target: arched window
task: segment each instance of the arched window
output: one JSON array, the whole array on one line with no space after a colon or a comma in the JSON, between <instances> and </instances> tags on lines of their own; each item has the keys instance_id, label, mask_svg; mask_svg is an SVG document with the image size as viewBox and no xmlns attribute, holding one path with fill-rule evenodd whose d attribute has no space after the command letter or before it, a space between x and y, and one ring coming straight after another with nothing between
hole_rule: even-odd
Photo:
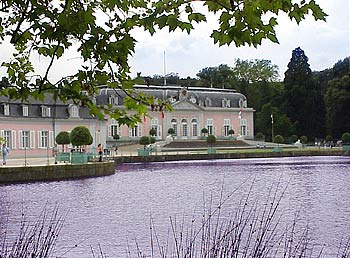
<instances>
[{"instance_id":1,"label":"arched window","mask_svg":"<svg viewBox=\"0 0 350 258\"><path fill-rule=\"evenodd\" d=\"M188 130L187 121L186 119L182 119L181 123L182 125L182 135L183 137L187 137L188 135Z\"/></svg>"},{"instance_id":2,"label":"arched window","mask_svg":"<svg viewBox=\"0 0 350 258\"><path fill-rule=\"evenodd\" d=\"M194 137L198 137L198 122L196 118L193 118L191 122L192 128L192 136Z\"/></svg>"},{"instance_id":3,"label":"arched window","mask_svg":"<svg viewBox=\"0 0 350 258\"><path fill-rule=\"evenodd\" d=\"M71 118L79 118L79 110L78 106L74 105L75 104L70 104L68 108L69 114Z\"/></svg>"},{"instance_id":4,"label":"arched window","mask_svg":"<svg viewBox=\"0 0 350 258\"><path fill-rule=\"evenodd\" d=\"M211 107L212 105L212 100L208 97L206 97L205 102L205 106L207 107Z\"/></svg>"},{"instance_id":5,"label":"arched window","mask_svg":"<svg viewBox=\"0 0 350 258\"><path fill-rule=\"evenodd\" d=\"M117 105L118 105L118 97L114 96L115 95L110 95L108 98L108 103L114 106Z\"/></svg>"}]
</instances>

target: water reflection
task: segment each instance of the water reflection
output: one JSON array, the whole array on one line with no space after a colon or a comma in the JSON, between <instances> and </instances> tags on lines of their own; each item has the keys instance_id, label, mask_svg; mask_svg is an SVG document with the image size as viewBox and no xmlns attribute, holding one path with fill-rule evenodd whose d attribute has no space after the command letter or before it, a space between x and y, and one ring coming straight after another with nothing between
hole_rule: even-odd
<instances>
[{"instance_id":1,"label":"water reflection","mask_svg":"<svg viewBox=\"0 0 350 258\"><path fill-rule=\"evenodd\" d=\"M219 199L221 194L227 196L235 191L231 198L224 205L223 210L230 212L247 193L252 185L251 200L258 200L262 205L266 201L269 190L280 182L279 193L288 185L287 190L281 202L281 209L284 215L282 222L289 221L299 209L299 222L310 227L310 237L320 243L325 243L328 257L337 252L337 247L342 237L349 236L350 228L349 220L350 216L349 186L350 178L350 157L305 157L299 158L220 160L155 163L123 164L117 165L117 175L108 177L69 181L0 186L0 217L2 223L8 218L12 230L18 226L22 209L34 219L45 205L59 205L60 209L69 211L66 221L58 242L57 255L69 257L91 257L90 246L96 247L99 242L103 250L111 257L126 257L127 243L135 250L135 238L144 249L149 243L149 235L150 217L152 217L159 233L166 239L170 217L184 218L190 221L193 215L200 216L203 210L204 203L208 204L212 197L214 205Z\"/></svg>"}]
</instances>

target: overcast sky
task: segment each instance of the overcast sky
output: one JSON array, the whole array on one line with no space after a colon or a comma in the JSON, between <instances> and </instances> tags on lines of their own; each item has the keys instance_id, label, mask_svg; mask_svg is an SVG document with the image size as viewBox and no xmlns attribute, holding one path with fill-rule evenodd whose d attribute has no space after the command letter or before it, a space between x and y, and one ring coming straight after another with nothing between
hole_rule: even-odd
<instances>
[{"instance_id":1,"label":"overcast sky","mask_svg":"<svg viewBox=\"0 0 350 258\"><path fill-rule=\"evenodd\" d=\"M213 19L210 19L208 23L197 26L196 30L192 32L190 36L185 33L178 32L170 34L165 31L158 33L152 37L142 33L137 37L138 41L135 54L131 60L132 73L140 72L145 75L163 74L163 60L164 50L166 53L166 69L167 73L173 72L178 73L180 77L195 76L198 71L205 67L217 66L221 64L226 64L232 67L234 63L234 58L247 59L267 59L279 66L282 78L292 54L293 49L300 47L304 50L309 59L309 63L312 70L322 70L333 66L335 62L349 55L350 42L349 29L350 25L349 16L349 0L315 0L324 10L329 15L326 22L320 21L316 21L310 16L298 26L293 20L293 22L286 16L280 16L278 21L277 34L280 44L275 44L265 40L261 46L257 48L251 47L244 47L236 48L233 43L228 47L221 47L214 45L213 41L210 37L211 29L215 28ZM193 5L198 8L200 2L195 2Z\"/></svg>"},{"instance_id":2,"label":"overcast sky","mask_svg":"<svg viewBox=\"0 0 350 258\"><path fill-rule=\"evenodd\" d=\"M278 16L277 36L280 43L275 44L265 40L262 45L257 48L251 47L237 47L233 45L220 47L214 44L210 36L212 29L216 28L215 23L215 17L209 17L208 22L198 25L190 35L184 32L169 33L165 30L159 32L152 36L142 31L136 31L134 35L138 41L135 52L130 60L132 76L139 72L144 75L164 74L164 50L166 54L166 72L178 73L180 77L194 76L203 68L226 64L232 67L236 58L245 59L267 59L279 66L282 80L293 50L298 47L302 48L307 56L312 70L321 70L332 67L334 63L350 55L349 16L349 0L315 0L328 15L327 22L319 21L317 22L310 16L298 26L295 21L291 21L286 15ZM74 50L70 50L54 65L49 78L58 80L62 76L74 73L80 67L81 62ZM0 46L0 63L11 58L11 46L4 41ZM49 63L45 59L33 58L34 65L43 72L44 65ZM200 2L194 2L193 7L199 11L203 9ZM0 76L4 76L5 70L0 67Z\"/></svg>"}]
</instances>

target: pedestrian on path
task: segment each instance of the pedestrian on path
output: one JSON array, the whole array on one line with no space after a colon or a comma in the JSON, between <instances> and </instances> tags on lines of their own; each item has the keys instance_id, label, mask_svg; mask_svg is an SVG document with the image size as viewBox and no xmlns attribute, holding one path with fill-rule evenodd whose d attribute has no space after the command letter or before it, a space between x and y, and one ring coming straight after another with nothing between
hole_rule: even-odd
<instances>
[{"instance_id":1,"label":"pedestrian on path","mask_svg":"<svg viewBox=\"0 0 350 258\"><path fill-rule=\"evenodd\" d=\"M9 149L7 148L5 142L2 146L1 150L2 156L2 161L3 165L6 165L7 156L9 153Z\"/></svg>"},{"instance_id":2,"label":"pedestrian on path","mask_svg":"<svg viewBox=\"0 0 350 258\"><path fill-rule=\"evenodd\" d=\"M99 162L102 162L102 154L103 156L102 145L100 144L98 144L97 150L99 157Z\"/></svg>"}]
</instances>

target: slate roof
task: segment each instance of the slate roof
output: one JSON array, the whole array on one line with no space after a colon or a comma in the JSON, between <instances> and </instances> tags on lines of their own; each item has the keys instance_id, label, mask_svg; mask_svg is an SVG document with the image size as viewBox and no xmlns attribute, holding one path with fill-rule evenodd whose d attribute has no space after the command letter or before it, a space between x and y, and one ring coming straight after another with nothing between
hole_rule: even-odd
<instances>
[{"instance_id":1,"label":"slate roof","mask_svg":"<svg viewBox=\"0 0 350 258\"><path fill-rule=\"evenodd\" d=\"M179 86L157 86L135 85L134 89L137 92L143 92L149 95L153 95L155 97L164 101L172 98L176 101L181 100L181 94L184 89L188 90L185 98L189 100L193 97L196 101L195 104L199 105L201 102L205 108L205 99L209 98L211 101L210 107L222 107L222 100L225 99L230 100L230 108L238 108L240 99L246 101L246 97L242 94L238 93L234 90L225 89L211 88L190 87L186 88ZM121 90L115 89L108 89L102 87L99 94L96 98L97 103L101 105L107 104L110 96L114 96L118 98L118 103L121 105L123 102L123 97L126 95Z\"/></svg>"}]
</instances>

